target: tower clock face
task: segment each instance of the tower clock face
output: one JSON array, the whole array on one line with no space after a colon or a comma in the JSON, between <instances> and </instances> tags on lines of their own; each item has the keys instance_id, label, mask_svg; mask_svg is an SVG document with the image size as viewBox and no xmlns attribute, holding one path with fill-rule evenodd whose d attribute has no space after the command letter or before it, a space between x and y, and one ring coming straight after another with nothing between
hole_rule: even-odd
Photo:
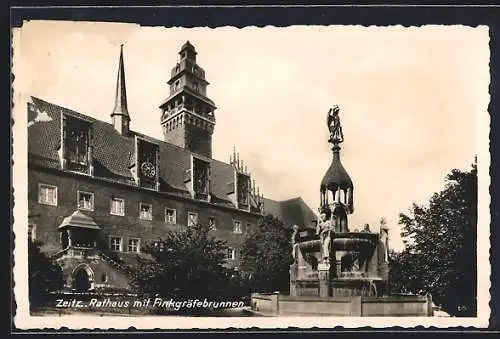
<instances>
[{"instance_id":1,"label":"tower clock face","mask_svg":"<svg viewBox=\"0 0 500 339\"><path fill-rule=\"evenodd\" d=\"M147 162L143 162L141 166L141 170L144 175L149 178L153 178L155 175L156 174L155 167L152 163L145 161Z\"/></svg>"}]
</instances>

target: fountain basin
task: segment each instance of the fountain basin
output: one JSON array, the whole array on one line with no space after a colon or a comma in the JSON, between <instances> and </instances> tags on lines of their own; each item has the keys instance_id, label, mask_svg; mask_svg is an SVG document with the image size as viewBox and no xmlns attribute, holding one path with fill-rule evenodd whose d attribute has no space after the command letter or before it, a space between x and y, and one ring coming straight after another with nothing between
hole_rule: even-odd
<instances>
[{"instance_id":1,"label":"fountain basin","mask_svg":"<svg viewBox=\"0 0 500 339\"><path fill-rule=\"evenodd\" d=\"M360 276L358 277L342 277L330 280L330 285L332 293L332 297L350 297L357 296L372 297L376 297L378 294L379 285L382 281L382 279L374 277L375 278L365 277Z\"/></svg>"},{"instance_id":2,"label":"fountain basin","mask_svg":"<svg viewBox=\"0 0 500 339\"><path fill-rule=\"evenodd\" d=\"M332 249L335 251L354 251L364 253L368 253L372 252L376 245L378 240L378 234L372 233L368 233L349 232L345 233L334 233L332 236Z\"/></svg>"}]
</instances>

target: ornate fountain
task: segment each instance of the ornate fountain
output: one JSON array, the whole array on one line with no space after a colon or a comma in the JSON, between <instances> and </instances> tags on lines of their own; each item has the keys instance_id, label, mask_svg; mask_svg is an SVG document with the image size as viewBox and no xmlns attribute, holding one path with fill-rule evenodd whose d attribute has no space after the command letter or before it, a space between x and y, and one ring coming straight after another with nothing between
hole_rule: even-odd
<instances>
[{"instance_id":1,"label":"ornate fountain","mask_svg":"<svg viewBox=\"0 0 500 339\"><path fill-rule=\"evenodd\" d=\"M367 224L362 231L350 231L348 223L348 215L354 212L353 193L354 187L352 181L340 160L340 145L344 140L339 114L339 107L335 106L328 111L327 122L330 133L329 141L332 145L333 159L321 182L320 189L320 205L319 209L320 217L315 227L303 228L295 227L292 241L294 262L290 269L290 297L308 296L331 297L352 297L356 296L371 297L386 295L388 275L388 229L383 224L378 233L372 233Z\"/></svg>"},{"instance_id":2,"label":"ornate fountain","mask_svg":"<svg viewBox=\"0 0 500 339\"><path fill-rule=\"evenodd\" d=\"M354 187L352 181L340 160L340 145L344 140L339 114L338 105L328 111L327 122L330 133L329 141L332 145L333 159L321 182L319 216L315 226L305 227L294 226L292 238L292 253L294 261L290 268L290 291L288 296L278 293L251 293L251 313L259 315L342 316L433 316L432 295L388 295L388 229L382 221L378 232L373 233L367 223L361 231L350 230L347 217L354 212L353 193Z\"/></svg>"}]
</instances>

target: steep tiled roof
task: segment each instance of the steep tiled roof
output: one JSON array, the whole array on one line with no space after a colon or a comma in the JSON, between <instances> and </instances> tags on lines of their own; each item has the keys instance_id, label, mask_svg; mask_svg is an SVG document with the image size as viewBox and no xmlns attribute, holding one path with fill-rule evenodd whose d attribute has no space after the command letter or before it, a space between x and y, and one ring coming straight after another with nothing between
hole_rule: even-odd
<instances>
[{"instance_id":1,"label":"steep tiled roof","mask_svg":"<svg viewBox=\"0 0 500 339\"><path fill-rule=\"evenodd\" d=\"M94 176L131 184L134 180L130 167L134 163L135 153L135 136L146 139L158 145L160 154L160 191L172 193L187 197L191 196L184 183L185 172L190 168L190 162L191 152L185 149L163 141L132 131L127 135L120 135L111 124L87 116L74 111L48 102L32 96L31 102L28 107L28 149L30 162L43 166L56 169L60 168L58 151L61 143L61 114L66 113L88 121L92 124L94 167ZM298 224L308 226L315 217L314 213L304 202L300 197L280 202L269 199L264 199L265 212L270 213L281 219L288 225ZM227 198L228 186L234 184L234 170L232 165L214 159L210 159L212 177L211 186L212 202L233 208L232 202Z\"/></svg>"},{"instance_id":2,"label":"steep tiled roof","mask_svg":"<svg viewBox=\"0 0 500 339\"><path fill-rule=\"evenodd\" d=\"M304 202L302 198L299 197L283 201L277 201L264 198L264 206L265 214L271 214L281 220L288 226L297 225L301 227L311 227L313 224L313 220L317 220L317 217L313 210Z\"/></svg>"}]
</instances>

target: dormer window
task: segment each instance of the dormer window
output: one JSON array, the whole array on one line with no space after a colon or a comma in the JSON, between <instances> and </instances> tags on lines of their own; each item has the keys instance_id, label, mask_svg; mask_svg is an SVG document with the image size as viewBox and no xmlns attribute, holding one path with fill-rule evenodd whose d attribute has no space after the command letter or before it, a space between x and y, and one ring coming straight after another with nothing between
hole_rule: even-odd
<instances>
[{"instance_id":1,"label":"dormer window","mask_svg":"<svg viewBox=\"0 0 500 339\"><path fill-rule=\"evenodd\" d=\"M195 157L193 157L193 186L194 198L202 200L208 200L209 196L209 191L210 163Z\"/></svg>"},{"instance_id":2,"label":"dormer window","mask_svg":"<svg viewBox=\"0 0 500 339\"><path fill-rule=\"evenodd\" d=\"M91 166L92 158L90 141L91 137L91 126L89 122L70 116L63 116L63 150L62 154L63 162L63 167L69 170L89 174L91 174Z\"/></svg>"},{"instance_id":3,"label":"dormer window","mask_svg":"<svg viewBox=\"0 0 500 339\"><path fill-rule=\"evenodd\" d=\"M237 176L237 194L238 204L239 208L243 208L244 209L248 208L249 204L250 184L250 177L247 175L242 173L238 173Z\"/></svg>"},{"instance_id":4,"label":"dormer window","mask_svg":"<svg viewBox=\"0 0 500 339\"><path fill-rule=\"evenodd\" d=\"M137 146L137 156L138 180L141 187L158 190L159 186L159 150L158 145L151 143L141 139L137 139L136 148Z\"/></svg>"}]
</instances>

